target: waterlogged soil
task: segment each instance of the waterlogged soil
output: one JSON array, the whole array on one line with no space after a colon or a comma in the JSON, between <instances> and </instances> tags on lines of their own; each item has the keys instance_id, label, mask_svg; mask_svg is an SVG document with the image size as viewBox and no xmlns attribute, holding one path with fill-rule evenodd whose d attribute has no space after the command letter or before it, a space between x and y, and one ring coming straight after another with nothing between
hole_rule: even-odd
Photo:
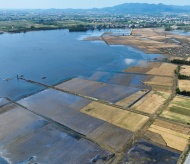
<instances>
[{"instance_id":1,"label":"waterlogged soil","mask_svg":"<svg viewBox=\"0 0 190 164\"><path fill-rule=\"evenodd\" d=\"M154 163L155 164L176 164L180 155L179 153L171 151L155 145L146 141L141 139L125 154L125 159L121 164L128 162L132 164L139 164L139 161L144 164L150 164Z\"/></svg>"},{"instance_id":2,"label":"waterlogged soil","mask_svg":"<svg viewBox=\"0 0 190 164\"><path fill-rule=\"evenodd\" d=\"M7 164L12 163L16 164L20 164L49 163L55 164L62 163L82 163L86 164L95 163L104 163L115 156L107 150L101 148L96 144L84 138L80 135L62 127L54 123L52 123L33 113L21 107L17 106L11 106L11 109L0 115L0 164Z\"/></svg>"},{"instance_id":3,"label":"waterlogged soil","mask_svg":"<svg viewBox=\"0 0 190 164\"><path fill-rule=\"evenodd\" d=\"M87 80L79 78L74 78L76 79L73 79L64 83L57 85L56 88L60 89L64 89L68 91L86 96L92 97L98 99L105 101L112 102L110 103L115 103L129 96L134 93L138 92L141 89L137 88L120 85L111 84L98 82L94 81Z\"/></svg>"}]
</instances>

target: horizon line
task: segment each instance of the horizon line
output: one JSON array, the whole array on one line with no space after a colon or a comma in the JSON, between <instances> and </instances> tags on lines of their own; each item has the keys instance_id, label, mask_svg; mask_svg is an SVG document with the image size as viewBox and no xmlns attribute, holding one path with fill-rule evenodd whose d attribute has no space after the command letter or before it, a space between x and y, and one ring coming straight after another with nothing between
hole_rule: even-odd
<instances>
[{"instance_id":1,"label":"horizon line","mask_svg":"<svg viewBox=\"0 0 190 164\"><path fill-rule=\"evenodd\" d=\"M63 10L73 10L71 9L76 10L84 10L97 9L101 9L106 8L113 7L125 4L143 4L156 5L163 4L161 5L172 6L190 6L190 4L188 5L174 5L170 4L158 3L135 3L131 2L133 3L122 3L117 5L111 6L99 7L83 8L0 8L0 10L48 10L52 9Z\"/></svg>"}]
</instances>

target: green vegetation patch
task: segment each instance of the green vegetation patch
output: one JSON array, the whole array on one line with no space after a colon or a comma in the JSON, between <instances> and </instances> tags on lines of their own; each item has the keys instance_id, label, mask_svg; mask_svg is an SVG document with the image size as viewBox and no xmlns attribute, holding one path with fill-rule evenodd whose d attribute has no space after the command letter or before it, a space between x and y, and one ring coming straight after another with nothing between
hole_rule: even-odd
<instances>
[{"instance_id":1,"label":"green vegetation patch","mask_svg":"<svg viewBox=\"0 0 190 164\"><path fill-rule=\"evenodd\" d=\"M185 108L189 108L190 110L190 98L189 100L179 101L172 102L171 104L174 104Z\"/></svg>"},{"instance_id":2,"label":"green vegetation patch","mask_svg":"<svg viewBox=\"0 0 190 164\"><path fill-rule=\"evenodd\" d=\"M165 99L169 99L170 97L171 96L164 94L166 93L155 91L154 92L154 93L164 98Z\"/></svg>"},{"instance_id":3,"label":"green vegetation patch","mask_svg":"<svg viewBox=\"0 0 190 164\"><path fill-rule=\"evenodd\" d=\"M188 116L190 116L190 110L188 110L188 109L176 106L172 106L170 109L170 111L176 113Z\"/></svg>"}]
</instances>

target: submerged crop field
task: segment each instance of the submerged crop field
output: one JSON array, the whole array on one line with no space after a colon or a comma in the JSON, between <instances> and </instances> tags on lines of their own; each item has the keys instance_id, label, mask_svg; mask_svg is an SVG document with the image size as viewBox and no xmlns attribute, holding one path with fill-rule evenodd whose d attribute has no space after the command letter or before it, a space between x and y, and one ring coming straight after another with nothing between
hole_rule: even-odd
<instances>
[{"instance_id":1,"label":"submerged crop field","mask_svg":"<svg viewBox=\"0 0 190 164\"><path fill-rule=\"evenodd\" d=\"M125 163L129 162L137 164L140 160L140 162L146 164L153 163L157 164L161 163L168 164L176 164L177 161L180 155L176 152L164 149L163 148L148 142L144 140L139 140L129 152L126 153L125 158Z\"/></svg>"},{"instance_id":2,"label":"submerged crop field","mask_svg":"<svg viewBox=\"0 0 190 164\"><path fill-rule=\"evenodd\" d=\"M15 73L10 74L11 78L4 78L5 72L0 80L0 164L35 164L48 163L57 164L61 163L76 164L124 164L128 163L133 164L175 164L181 161L186 156L189 149L190 125L189 127L190 118L190 104L189 97L176 96L176 88L180 81L177 80L177 65L166 62L162 62L162 58L158 61L154 58L160 56L155 54L145 54L140 51L130 47L110 46L102 42L95 43L87 41L81 41L78 33L71 33L61 30L60 32L54 31L49 34L38 32L41 40L37 41L43 45L46 42L47 50L41 49L36 45L28 49L35 49L34 60L38 61L35 69L21 54L22 60L19 65L34 69L30 72L25 71L21 72L21 68L15 66ZM116 37L119 35L113 31L104 35L105 31L99 31L97 36L111 37L109 41L113 42L112 37ZM144 29L142 32L144 36L147 32L151 32L150 36L154 41L144 40L148 43L155 43L152 30ZM24 42L23 37L30 38L32 34L28 33L21 38L18 34L19 39ZM82 34L85 36L97 35L91 31ZM55 43L51 46L47 38L52 39ZM63 38L55 40L54 35L58 37L61 33ZM68 44L69 40L77 48L75 49ZM48 54L37 60L41 53ZM16 47L14 52L20 54ZM38 35L34 31L34 39ZM27 55L28 50L22 49ZM13 44L16 36L13 35ZM56 50L55 56L51 54ZM0 68L7 67L3 64ZM96 49L91 53L92 48ZM153 49L149 46L149 51ZM163 42L160 46L164 47Z\"/></svg>"},{"instance_id":3,"label":"submerged crop field","mask_svg":"<svg viewBox=\"0 0 190 164\"><path fill-rule=\"evenodd\" d=\"M90 163L94 160L104 163L110 159L111 153L101 148L97 145L83 138L79 135L76 135L61 127L54 123L49 122L49 121L22 108L16 105L10 105L11 110L4 113L0 116L1 123L0 126L1 133L0 135L1 143L0 148L1 160L4 159L5 163L45 163L75 163L79 162L86 163ZM43 140L39 139L43 138Z\"/></svg>"}]
</instances>

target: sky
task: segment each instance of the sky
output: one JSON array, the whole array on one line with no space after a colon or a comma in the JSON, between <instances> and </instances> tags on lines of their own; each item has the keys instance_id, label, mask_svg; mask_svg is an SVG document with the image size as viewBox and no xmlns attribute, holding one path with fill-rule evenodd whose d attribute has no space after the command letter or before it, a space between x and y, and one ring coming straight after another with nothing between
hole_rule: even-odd
<instances>
[{"instance_id":1,"label":"sky","mask_svg":"<svg viewBox=\"0 0 190 164\"><path fill-rule=\"evenodd\" d=\"M39 9L56 8L60 8L64 9L67 8L79 8L83 9L96 7L97 8L108 7L124 3L132 3L130 2L136 3L134 2L143 3L154 3L156 4L160 3L176 5L190 5L190 0L0 0L0 8L3 9L27 9Z\"/></svg>"}]
</instances>

